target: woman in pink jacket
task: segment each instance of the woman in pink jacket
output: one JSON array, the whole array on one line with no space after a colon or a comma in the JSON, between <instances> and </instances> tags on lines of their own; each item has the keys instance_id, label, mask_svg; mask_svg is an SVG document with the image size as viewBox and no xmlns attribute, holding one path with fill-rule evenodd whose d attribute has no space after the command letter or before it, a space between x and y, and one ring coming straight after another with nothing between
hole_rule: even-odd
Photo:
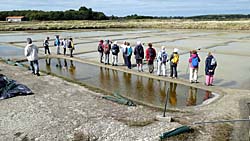
<instances>
[{"instance_id":1,"label":"woman in pink jacket","mask_svg":"<svg viewBox=\"0 0 250 141\"><path fill-rule=\"evenodd\" d=\"M198 71L200 59L198 55L196 50L193 50L191 55L189 59L190 69L190 78L189 76L190 83L198 83Z\"/></svg>"}]
</instances>

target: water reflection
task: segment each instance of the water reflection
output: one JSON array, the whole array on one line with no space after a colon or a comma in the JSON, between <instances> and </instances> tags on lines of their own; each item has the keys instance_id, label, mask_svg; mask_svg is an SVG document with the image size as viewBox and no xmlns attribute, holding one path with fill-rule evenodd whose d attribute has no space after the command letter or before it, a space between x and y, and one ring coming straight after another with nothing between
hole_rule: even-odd
<instances>
[{"instance_id":1,"label":"water reflection","mask_svg":"<svg viewBox=\"0 0 250 141\"><path fill-rule=\"evenodd\" d=\"M70 75L73 80L76 80L75 73L76 73L76 69L75 65L74 65L72 60L70 60L70 64L69 71Z\"/></svg>"},{"instance_id":2,"label":"water reflection","mask_svg":"<svg viewBox=\"0 0 250 141\"><path fill-rule=\"evenodd\" d=\"M45 59L40 61L42 65L41 69L45 70L49 72L51 71L56 74L78 81L100 88L109 92L118 93L133 100L138 101L152 105L160 107L164 107L166 100L167 96L167 90L169 87L168 103L168 107L181 107L199 105L204 101L214 96L210 92L174 83L170 83L165 81L156 80L149 78L133 75L129 73L123 72L118 71L106 68L90 65L72 61L73 60L49 59Z\"/></svg>"},{"instance_id":3,"label":"water reflection","mask_svg":"<svg viewBox=\"0 0 250 141\"><path fill-rule=\"evenodd\" d=\"M188 106L195 106L196 104L196 102L197 98L196 100L197 92L197 88L191 87L189 87L187 99L186 104Z\"/></svg>"},{"instance_id":4,"label":"water reflection","mask_svg":"<svg viewBox=\"0 0 250 141\"><path fill-rule=\"evenodd\" d=\"M172 106L176 106L177 102L177 97L176 96L177 94L176 93L177 83L170 83L169 88L169 102L171 105Z\"/></svg>"}]
</instances>

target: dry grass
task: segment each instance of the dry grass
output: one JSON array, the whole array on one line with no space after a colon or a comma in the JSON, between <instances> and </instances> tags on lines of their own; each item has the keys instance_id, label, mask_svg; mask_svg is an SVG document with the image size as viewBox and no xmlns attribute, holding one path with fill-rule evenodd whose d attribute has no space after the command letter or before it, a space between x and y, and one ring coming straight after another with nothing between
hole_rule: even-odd
<instances>
[{"instance_id":1,"label":"dry grass","mask_svg":"<svg viewBox=\"0 0 250 141\"><path fill-rule=\"evenodd\" d=\"M150 19L145 19L143 20L115 20L95 21L81 20L75 21L41 21L43 22L38 21L26 22L16 23L0 22L0 31L9 31L32 30L58 30L79 29L94 29L117 28L149 28L172 29L220 29L227 30L225 29L236 30L250 30L250 20L232 21L203 21L181 20L170 20Z\"/></svg>"}]
</instances>

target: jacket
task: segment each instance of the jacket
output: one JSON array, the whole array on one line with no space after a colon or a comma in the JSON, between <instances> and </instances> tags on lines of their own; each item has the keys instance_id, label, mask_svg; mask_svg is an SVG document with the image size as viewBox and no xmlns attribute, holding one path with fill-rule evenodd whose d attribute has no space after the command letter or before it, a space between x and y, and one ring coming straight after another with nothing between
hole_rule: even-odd
<instances>
[{"instance_id":1,"label":"jacket","mask_svg":"<svg viewBox=\"0 0 250 141\"><path fill-rule=\"evenodd\" d=\"M152 60L154 60L156 56L156 50L153 48L147 48L146 51L146 59L147 61ZM152 52L152 56L150 53L150 49ZM151 55L151 56L150 57L150 55Z\"/></svg>"},{"instance_id":2,"label":"jacket","mask_svg":"<svg viewBox=\"0 0 250 141\"><path fill-rule=\"evenodd\" d=\"M137 45L134 50L135 59L144 59L144 50L142 45Z\"/></svg>"},{"instance_id":3,"label":"jacket","mask_svg":"<svg viewBox=\"0 0 250 141\"><path fill-rule=\"evenodd\" d=\"M206 58L205 67L205 74L208 75L214 75L215 70L217 66L217 62L216 61L214 65L211 65L212 59L215 58L211 55Z\"/></svg>"},{"instance_id":4,"label":"jacket","mask_svg":"<svg viewBox=\"0 0 250 141\"><path fill-rule=\"evenodd\" d=\"M189 59L190 68L194 68L196 67L192 66L192 60L193 58L198 57L198 62L200 62L200 58L199 58L198 54L192 54L190 58Z\"/></svg>"},{"instance_id":5,"label":"jacket","mask_svg":"<svg viewBox=\"0 0 250 141\"><path fill-rule=\"evenodd\" d=\"M28 44L25 48L24 50L24 54L27 58L29 62L30 61L38 60L38 50L37 46L36 46L32 44Z\"/></svg>"},{"instance_id":6,"label":"jacket","mask_svg":"<svg viewBox=\"0 0 250 141\"><path fill-rule=\"evenodd\" d=\"M179 54L177 52L173 52L171 55L169 61L170 59L170 65L173 66L177 66L178 63L176 64L173 63L172 60L174 58L174 54L178 54L177 55Z\"/></svg>"}]
</instances>

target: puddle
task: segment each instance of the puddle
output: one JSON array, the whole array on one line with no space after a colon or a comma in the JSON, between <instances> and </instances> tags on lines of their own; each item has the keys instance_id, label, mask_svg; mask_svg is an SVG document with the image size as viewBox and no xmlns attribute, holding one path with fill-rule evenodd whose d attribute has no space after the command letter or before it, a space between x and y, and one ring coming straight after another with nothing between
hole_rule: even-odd
<instances>
[{"instance_id":1,"label":"puddle","mask_svg":"<svg viewBox=\"0 0 250 141\"><path fill-rule=\"evenodd\" d=\"M39 61L40 69L47 72L51 72L64 77L69 78L73 80L82 82L86 84L94 86L113 93L118 93L126 97L136 101L141 102L163 108L166 101L166 96L168 98L167 103L168 107L179 107L194 106L202 104L206 100L214 96L211 93L211 92L191 87L188 87L183 85L156 80L149 78L134 75L127 73L105 68L95 66L64 59L41 59ZM167 90L169 87L169 95L167 96Z\"/></svg>"}]
</instances>

